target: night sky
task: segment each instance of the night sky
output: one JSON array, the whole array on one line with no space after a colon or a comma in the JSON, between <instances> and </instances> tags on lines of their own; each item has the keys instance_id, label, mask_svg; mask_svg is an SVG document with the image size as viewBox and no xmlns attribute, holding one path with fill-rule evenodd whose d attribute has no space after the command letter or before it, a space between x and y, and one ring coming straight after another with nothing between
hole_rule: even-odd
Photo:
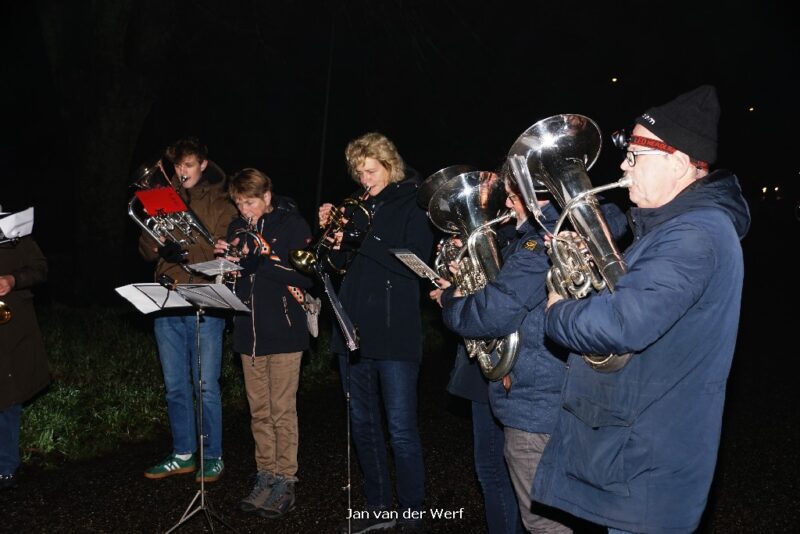
<instances>
[{"instance_id":1,"label":"night sky","mask_svg":"<svg viewBox=\"0 0 800 534\"><path fill-rule=\"evenodd\" d=\"M716 84L722 104L719 166L736 171L749 200L758 202L761 187L781 186L797 199L798 166L791 136L797 124L796 39L787 10L762 2L695 2L682 9L677 3L609 2L342 1L200 1L152 2L75 2L76 9L60 7L56 1L16 2L4 18L2 77L5 126L0 134L1 173L0 204L13 211L34 205L38 215L34 234L52 262L66 261L72 253L68 224L102 225L109 212L125 220L125 243L107 242L109 248L129 247L134 264L136 228L125 212L133 170L182 135L197 135L209 146L211 158L230 174L243 167L258 167L274 179L276 193L295 197L307 218L312 221L319 200L337 203L356 188L346 174L343 152L348 141L368 131L380 131L394 140L402 155L423 177L452 164L470 164L487 170L499 167L517 136L537 120L559 113L581 113L597 121L605 137L599 161L589 174L597 185L619 179L621 154L610 145L609 132L630 125L638 114L702 83ZM81 202L86 187L96 183L108 205L96 213ZM86 182L86 172L96 158L102 179ZM120 158L100 157L108 141ZM109 121L111 110L122 118Z\"/></svg>"}]
</instances>

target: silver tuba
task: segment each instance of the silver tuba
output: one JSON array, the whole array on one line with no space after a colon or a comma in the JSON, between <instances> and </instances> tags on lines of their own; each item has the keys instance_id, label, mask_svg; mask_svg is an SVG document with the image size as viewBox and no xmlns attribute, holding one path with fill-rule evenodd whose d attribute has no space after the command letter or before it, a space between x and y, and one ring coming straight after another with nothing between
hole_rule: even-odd
<instances>
[{"instance_id":1,"label":"silver tuba","mask_svg":"<svg viewBox=\"0 0 800 534\"><path fill-rule=\"evenodd\" d=\"M562 214L556 224L547 252L553 265L547 277L548 288L566 298L583 298L593 289L598 291L606 287L612 292L617 281L627 270L627 266L615 243L595 196L599 192L618 187L629 187L629 180L624 178L615 183L593 188L587 172L596 161L601 147L601 133L596 123L584 115L564 114L550 117L537 122L520 135L511 148L508 157L513 176L530 210L535 214L539 210L536 195L537 189L546 188L562 208ZM631 357L631 353L603 355L583 354L584 360L597 371L611 372L621 369ZM568 219L575 232L560 232L562 224Z\"/></svg>"},{"instance_id":2,"label":"silver tuba","mask_svg":"<svg viewBox=\"0 0 800 534\"><path fill-rule=\"evenodd\" d=\"M420 187L417 201L426 208L431 222L442 231L459 237L463 243L461 247L454 246L452 239L442 244L436 262L437 270L441 276L448 279L466 294L477 292L498 275L502 262L493 226L509 219L510 215L504 208L506 194L503 181L496 173L473 170L465 166L453 166L441 170L427 178ZM464 339L469 357L476 358L484 375L490 380L498 380L507 374L515 363L519 346L519 331L504 337L489 339ZM448 270L449 261L456 261L459 265L459 273L454 276Z\"/></svg>"},{"instance_id":3,"label":"silver tuba","mask_svg":"<svg viewBox=\"0 0 800 534\"><path fill-rule=\"evenodd\" d=\"M177 243L183 250L203 239L213 246L214 238L194 213L181 199L163 167L163 162L159 158L155 163L142 165L136 172L136 179L132 184L137 190L128 205L128 215L148 234L155 240L158 246L162 246L167 242ZM147 211L142 200L142 194L163 189L172 201L172 205L152 212Z\"/></svg>"}]
</instances>

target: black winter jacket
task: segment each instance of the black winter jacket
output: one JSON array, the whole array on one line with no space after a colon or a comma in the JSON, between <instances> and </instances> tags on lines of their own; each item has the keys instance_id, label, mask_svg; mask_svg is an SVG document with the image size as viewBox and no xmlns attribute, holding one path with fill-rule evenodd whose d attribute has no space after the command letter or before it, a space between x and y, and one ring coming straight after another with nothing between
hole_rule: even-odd
<instances>
[{"instance_id":1,"label":"black winter jacket","mask_svg":"<svg viewBox=\"0 0 800 534\"><path fill-rule=\"evenodd\" d=\"M312 239L308 223L300 216L295 202L285 197L273 196L273 210L259 218L254 227L262 235L269 246L268 253L253 254L240 262L244 269L236 284L235 292L251 309L251 314L234 316L233 350L242 354L253 354L253 317L255 324L255 356L302 351L308 348L309 342L305 311L289 290L288 285L306 289L312 286L312 280L294 269L289 260L289 252L294 249L304 249ZM228 239L233 240L237 231L246 228L246 222L241 217L229 225Z\"/></svg>"},{"instance_id":2,"label":"black winter jacket","mask_svg":"<svg viewBox=\"0 0 800 534\"><path fill-rule=\"evenodd\" d=\"M10 321L0 326L0 411L12 405L20 404L32 397L50 383L50 377L46 353L34 309L32 288L46 281L48 269L46 259L36 243L31 237L23 237L16 244L8 242L0 245L0 275L13 275L15 279L14 289L0 298L11 310L12 316Z\"/></svg>"},{"instance_id":3,"label":"black winter jacket","mask_svg":"<svg viewBox=\"0 0 800 534\"><path fill-rule=\"evenodd\" d=\"M364 358L421 362L422 352L422 333L419 277L388 251L394 248L409 249L426 262L430 259L433 245L433 234L425 212L416 202L417 182L408 179L402 182L390 184L375 197L369 197L366 203L373 213L372 226L352 261L342 282L339 295L345 310L358 330L360 338L360 356ZM347 350L338 326L334 323L331 345L333 353L346 354Z\"/></svg>"}]
</instances>

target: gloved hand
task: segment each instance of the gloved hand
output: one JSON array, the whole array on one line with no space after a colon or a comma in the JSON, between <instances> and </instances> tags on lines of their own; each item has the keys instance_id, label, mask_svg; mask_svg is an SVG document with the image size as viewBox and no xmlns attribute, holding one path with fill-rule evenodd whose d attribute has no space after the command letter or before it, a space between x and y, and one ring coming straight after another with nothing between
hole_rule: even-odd
<instances>
[{"instance_id":1,"label":"gloved hand","mask_svg":"<svg viewBox=\"0 0 800 534\"><path fill-rule=\"evenodd\" d=\"M168 242L159 248L159 256L169 263L180 263L184 260L187 253L178 243L172 242Z\"/></svg>"}]
</instances>

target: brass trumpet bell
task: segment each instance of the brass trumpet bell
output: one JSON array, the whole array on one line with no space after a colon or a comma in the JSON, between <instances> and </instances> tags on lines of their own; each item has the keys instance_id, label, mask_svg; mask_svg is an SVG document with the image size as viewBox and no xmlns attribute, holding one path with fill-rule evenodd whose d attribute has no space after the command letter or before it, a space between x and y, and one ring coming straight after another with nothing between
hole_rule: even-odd
<instances>
[{"instance_id":1,"label":"brass trumpet bell","mask_svg":"<svg viewBox=\"0 0 800 534\"><path fill-rule=\"evenodd\" d=\"M12 313L10 307L2 301L0 301L0 325L6 324L10 321L12 317Z\"/></svg>"},{"instance_id":2,"label":"brass trumpet bell","mask_svg":"<svg viewBox=\"0 0 800 534\"><path fill-rule=\"evenodd\" d=\"M315 254L309 250L298 249L290 251L290 260L297 269L307 274L312 273L315 269L316 264L318 263Z\"/></svg>"}]
</instances>

